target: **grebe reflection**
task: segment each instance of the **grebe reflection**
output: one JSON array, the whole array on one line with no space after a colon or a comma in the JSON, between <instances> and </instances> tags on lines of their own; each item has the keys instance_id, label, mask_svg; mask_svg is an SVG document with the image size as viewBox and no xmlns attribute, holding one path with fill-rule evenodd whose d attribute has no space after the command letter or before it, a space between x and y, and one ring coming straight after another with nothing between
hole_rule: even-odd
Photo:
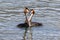
<instances>
[{"instance_id":1,"label":"grebe reflection","mask_svg":"<svg viewBox=\"0 0 60 40\"><path fill-rule=\"evenodd\" d=\"M42 23L32 22L32 18L35 13L34 9L29 10L26 6L24 10L25 18L25 23L19 24L17 26L22 28L25 27L29 27L30 24L31 27L38 26L42 26ZM31 14L29 18L27 20L27 13L30 13Z\"/></svg>"}]
</instances>

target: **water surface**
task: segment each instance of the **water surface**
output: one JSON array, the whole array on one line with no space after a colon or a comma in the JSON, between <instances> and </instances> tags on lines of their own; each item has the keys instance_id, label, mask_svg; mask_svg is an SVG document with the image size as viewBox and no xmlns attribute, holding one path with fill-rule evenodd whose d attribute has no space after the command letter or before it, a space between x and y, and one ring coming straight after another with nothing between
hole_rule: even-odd
<instances>
[{"instance_id":1,"label":"water surface","mask_svg":"<svg viewBox=\"0 0 60 40\"><path fill-rule=\"evenodd\" d=\"M22 40L23 38L23 34L25 30L23 29L17 28L17 26L15 25L17 25L24 22L25 18L23 12L24 7L27 7L31 9L33 8L35 11L35 15L33 17L32 21L42 23L43 25L44 26L37 27L33 27L32 30L32 36L33 34L32 38L33 36L33 40L59 40L60 38L60 0L0 0L0 40ZM27 35L28 37L28 34Z\"/></svg>"}]
</instances>

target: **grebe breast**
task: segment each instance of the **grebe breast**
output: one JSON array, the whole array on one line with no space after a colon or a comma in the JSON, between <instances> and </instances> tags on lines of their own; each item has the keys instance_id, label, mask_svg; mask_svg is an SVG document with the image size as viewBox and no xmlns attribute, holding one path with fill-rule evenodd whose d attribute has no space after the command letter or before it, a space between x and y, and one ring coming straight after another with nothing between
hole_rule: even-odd
<instances>
[{"instance_id":1,"label":"grebe breast","mask_svg":"<svg viewBox=\"0 0 60 40\"><path fill-rule=\"evenodd\" d=\"M35 22L31 22L31 26L33 27L42 26L42 23Z\"/></svg>"}]
</instances>

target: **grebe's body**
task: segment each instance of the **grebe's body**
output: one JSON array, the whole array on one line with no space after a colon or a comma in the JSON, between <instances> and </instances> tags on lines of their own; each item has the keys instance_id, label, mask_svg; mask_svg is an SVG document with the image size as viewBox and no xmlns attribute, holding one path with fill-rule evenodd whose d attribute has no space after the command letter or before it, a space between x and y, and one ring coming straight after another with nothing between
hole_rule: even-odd
<instances>
[{"instance_id":1,"label":"grebe's body","mask_svg":"<svg viewBox=\"0 0 60 40\"><path fill-rule=\"evenodd\" d=\"M22 24L18 24L17 27L22 28L28 27L30 26L26 23L20 23Z\"/></svg>"},{"instance_id":2,"label":"grebe's body","mask_svg":"<svg viewBox=\"0 0 60 40\"><path fill-rule=\"evenodd\" d=\"M31 23L31 27L43 26L42 25L42 23L32 22Z\"/></svg>"},{"instance_id":3,"label":"grebe's body","mask_svg":"<svg viewBox=\"0 0 60 40\"><path fill-rule=\"evenodd\" d=\"M35 27L42 26L42 23L32 22L31 23L31 27ZM20 28L30 27L29 26L27 23L23 23L16 25Z\"/></svg>"},{"instance_id":4,"label":"grebe's body","mask_svg":"<svg viewBox=\"0 0 60 40\"><path fill-rule=\"evenodd\" d=\"M25 15L29 12L28 8L25 8L24 12L25 16L26 20L25 18L25 23L23 23L16 26L23 28L21 27L27 27L32 26L30 27L38 26L42 26L42 23L32 22L31 23L32 18L35 13L36 12L32 9L30 10L31 14L29 18L27 20L27 15Z\"/></svg>"}]
</instances>

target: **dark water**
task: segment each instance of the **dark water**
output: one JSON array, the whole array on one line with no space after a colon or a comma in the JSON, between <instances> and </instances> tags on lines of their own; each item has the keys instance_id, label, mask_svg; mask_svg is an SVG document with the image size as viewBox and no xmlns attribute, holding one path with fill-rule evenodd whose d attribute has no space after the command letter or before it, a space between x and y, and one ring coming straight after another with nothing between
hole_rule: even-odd
<instances>
[{"instance_id":1,"label":"dark water","mask_svg":"<svg viewBox=\"0 0 60 40\"><path fill-rule=\"evenodd\" d=\"M32 35L33 40L60 40L60 0L0 0L0 40L22 40L23 38L23 34L25 30L23 29L17 28L16 25L20 24L18 23L23 23L25 19L23 12L24 7L28 7L28 8L32 9L32 8L36 11L34 16L32 20L32 21L37 22L39 22L43 24L43 26L39 27L33 27L32 29L32 33L33 37ZM28 36L28 35L27 34L27 36Z\"/></svg>"}]
</instances>

